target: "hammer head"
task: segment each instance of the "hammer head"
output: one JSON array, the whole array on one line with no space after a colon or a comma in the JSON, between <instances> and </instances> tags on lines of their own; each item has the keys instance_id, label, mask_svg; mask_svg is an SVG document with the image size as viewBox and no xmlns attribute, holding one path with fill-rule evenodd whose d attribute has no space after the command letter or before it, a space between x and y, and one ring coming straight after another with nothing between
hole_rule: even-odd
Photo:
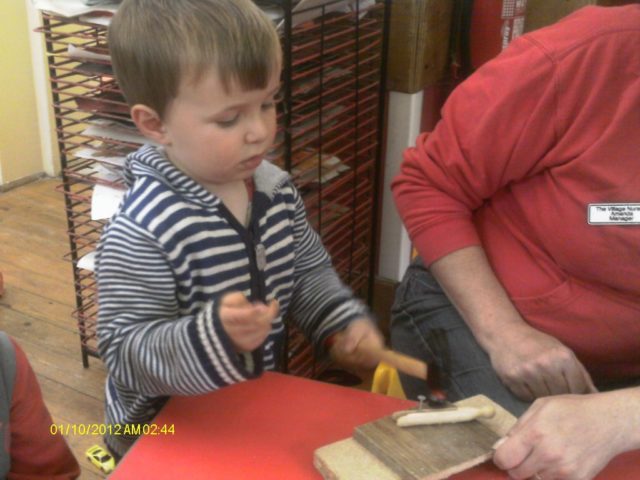
<instances>
[{"instance_id":1,"label":"hammer head","mask_svg":"<svg viewBox=\"0 0 640 480\"><path fill-rule=\"evenodd\" d=\"M427 399L429 406L435 408L448 406L450 403L447 398L447 390L450 383L448 375L450 371L450 355L446 331L443 329L431 329L427 342L433 354L433 358L428 363L428 372L426 381L428 395Z\"/></svg>"}]
</instances>

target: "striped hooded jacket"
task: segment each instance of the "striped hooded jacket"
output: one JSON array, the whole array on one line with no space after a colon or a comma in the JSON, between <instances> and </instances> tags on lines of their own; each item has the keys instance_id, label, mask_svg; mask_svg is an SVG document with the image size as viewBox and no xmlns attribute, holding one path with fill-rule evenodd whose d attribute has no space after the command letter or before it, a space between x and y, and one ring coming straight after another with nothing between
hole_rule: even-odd
<instances>
[{"instance_id":1,"label":"striped hooded jacket","mask_svg":"<svg viewBox=\"0 0 640 480\"><path fill-rule=\"evenodd\" d=\"M106 423L115 425L148 423L170 395L196 395L259 376L262 371L276 369L284 333L282 318L290 316L321 353L324 339L358 317L367 314L366 309L340 281L318 236L307 222L301 197L284 171L264 160L253 176L255 188L248 227L242 226L219 199L180 171L155 147L145 146L128 157L125 175L129 189L118 212L104 230L98 250L97 277L99 304L98 327L99 352L108 369L106 389ZM253 300L267 301L278 299L281 315L273 324L271 333L263 345L251 354L237 355L222 327L216 305L222 294L238 290ZM116 435L105 438L108 447L123 455L136 437Z\"/></svg>"}]
</instances>

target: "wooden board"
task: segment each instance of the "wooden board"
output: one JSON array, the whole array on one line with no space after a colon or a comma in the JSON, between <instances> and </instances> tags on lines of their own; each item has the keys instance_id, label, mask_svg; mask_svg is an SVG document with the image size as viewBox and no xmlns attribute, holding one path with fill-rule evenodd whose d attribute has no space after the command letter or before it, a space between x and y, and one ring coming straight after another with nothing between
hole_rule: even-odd
<instances>
[{"instance_id":1,"label":"wooden board","mask_svg":"<svg viewBox=\"0 0 640 480\"><path fill-rule=\"evenodd\" d=\"M592 5L605 6L617 6L626 4L637 3L637 0L566 0L562 1L554 0L528 0L526 5L525 22L525 32L545 27L554 23L566 16L583 7Z\"/></svg>"},{"instance_id":2,"label":"wooden board","mask_svg":"<svg viewBox=\"0 0 640 480\"><path fill-rule=\"evenodd\" d=\"M436 478L432 475L442 473L446 474L472 467L489 459L492 453L492 447L500 437L494 432L477 421L452 424L406 427L398 427L392 417L386 417L356 428L353 438L404 479L413 480Z\"/></svg>"},{"instance_id":3,"label":"wooden board","mask_svg":"<svg viewBox=\"0 0 640 480\"><path fill-rule=\"evenodd\" d=\"M490 419L480 419L469 423L403 428L397 427L391 418L387 417L356 428L354 437L322 447L315 452L314 464L326 479L338 480L375 478L381 480L415 479L426 480L443 479L484 462L491 457L493 444L510 429L516 420L511 414L484 396L476 396L456 403L461 406L481 406L490 403L496 407L496 415Z\"/></svg>"},{"instance_id":4,"label":"wooden board","mask_svg":"<svg viewBox=\"0 0 640 480\"><path fill-rule=\"evenodd\" d=\"M454 2L450 0L394 0L392 5L389 29L389 50L387 70L387 89L410 94L422 91L425 87L437 84L446 76L449 62L449 41Z\"/></svg>"},{"instance_id":5,"label":"wooden board","mask_svg":"<svg viewBox=\"0 0 640 480\"><path fill-rule=\"evenodd\" d=\"M399 476L391 470L381 461L351 437L319 448L314 455L314 466L322 475L325 480L400 480Z\"/></svg>"}]
</instances>

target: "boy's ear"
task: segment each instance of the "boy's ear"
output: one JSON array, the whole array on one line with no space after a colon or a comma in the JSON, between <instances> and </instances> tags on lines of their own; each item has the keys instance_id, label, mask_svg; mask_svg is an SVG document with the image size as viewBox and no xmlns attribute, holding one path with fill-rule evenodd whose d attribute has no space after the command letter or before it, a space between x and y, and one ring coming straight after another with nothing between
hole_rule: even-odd
<instances>
[{"instance_id":1,"label":"boy's ear","mask_svg":"<svg viewBox=\"0 0 640 480\"><path fill-rule=\"evenodd\" d=\"M162 145L166 145L170 142L163 122L155 110L143 104L136 104L131 109L130 114L133 121L140 132L146 137Z\"/></svg>"}]
</instances>

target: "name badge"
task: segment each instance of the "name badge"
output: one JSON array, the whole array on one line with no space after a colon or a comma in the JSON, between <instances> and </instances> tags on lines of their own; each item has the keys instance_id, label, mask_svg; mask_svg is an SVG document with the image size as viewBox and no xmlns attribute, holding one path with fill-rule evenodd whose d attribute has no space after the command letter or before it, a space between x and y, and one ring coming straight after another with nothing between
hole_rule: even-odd
<instances>
[{"instance_id":1,"label":"name badge","mask_svg":"<svg viewBox=\"0 0 640 480\"><path fill-rule=\"evenodd\" d=\"M591 225L640 225L640 203L604 203L600 204L588 204L588 223Z\"/></svg>"}]
</instances>

